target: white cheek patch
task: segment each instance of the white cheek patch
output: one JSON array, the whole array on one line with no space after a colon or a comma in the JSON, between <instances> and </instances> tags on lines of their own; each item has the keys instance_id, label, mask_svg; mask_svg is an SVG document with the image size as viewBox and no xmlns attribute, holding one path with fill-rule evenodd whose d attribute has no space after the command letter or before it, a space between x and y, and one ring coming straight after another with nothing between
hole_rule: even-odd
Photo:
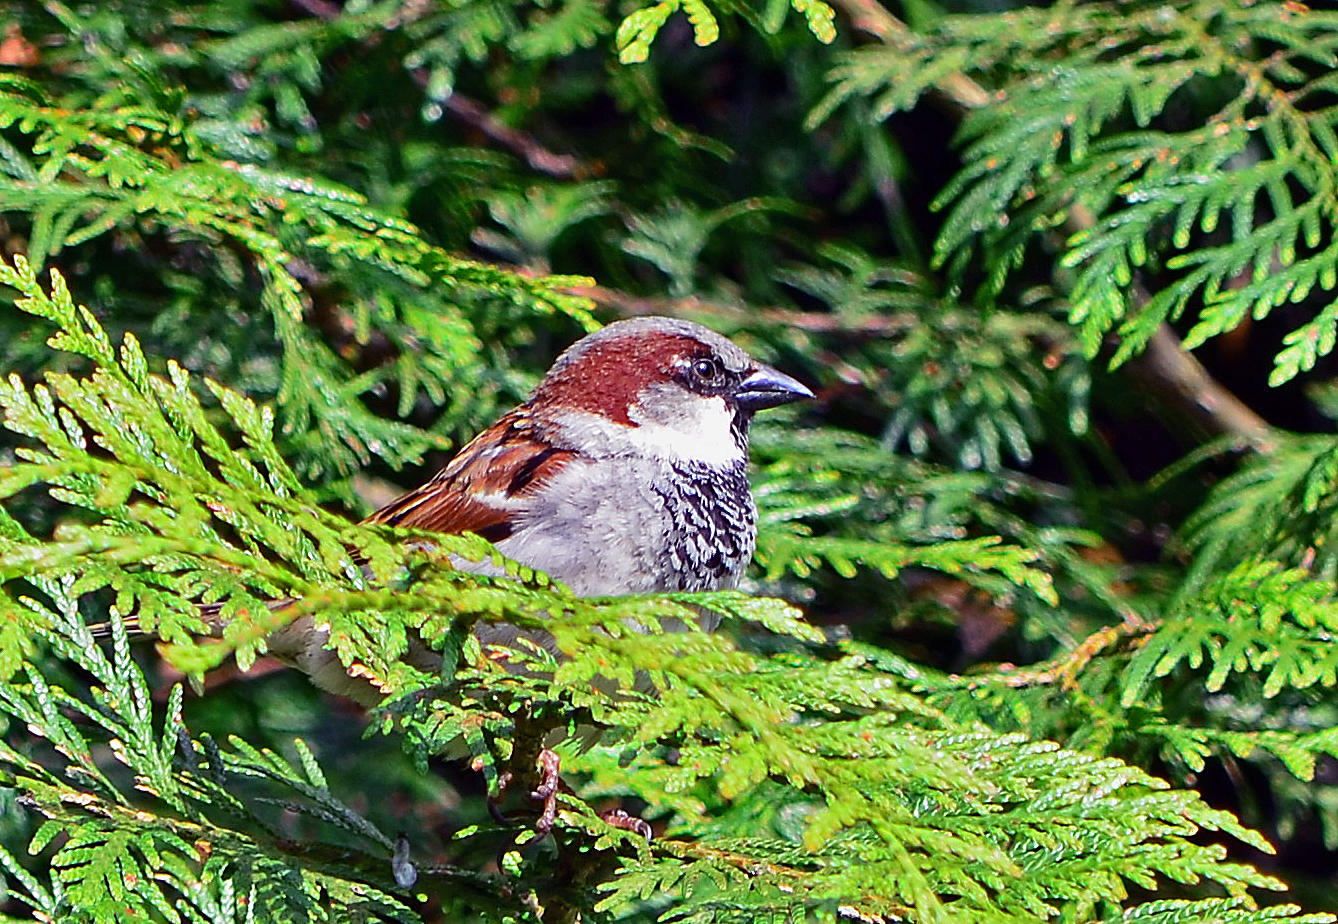
<instances>
[{"instance_id":1,"label":"white cheek patch","mask_svg":"<svg viewBox=\"0 0 1338 924\"><path fill-rule=\"evenodd\" d=\"M691 395L672 403L672 413L650 417L639 405L629 409L629 418L639 425L629 430L628 439L640 450L647 453L717 466L726 466L742 460L745 454L735 438L733 431L733 414L723 398Z\"/></svg>"},{"instance_id":2,"label":"white cheek patch","mask_svg":"<svg viewBox=\"0 0 1338 924\"><path fill-rule=\"evenodd\" d=\"M641 455L686 462L695 462L718 467L732 466L744 460L745 452L735 439L732 426L734 417L722 397L685 396L683 400L658 408L659 413L652 417L640 406L630 407L628 415L635 425L627 426L593 414L580 414L565 422L562 429L571 444L581 446L583 452L594 457Z\"/></svg>"}]
</instances>

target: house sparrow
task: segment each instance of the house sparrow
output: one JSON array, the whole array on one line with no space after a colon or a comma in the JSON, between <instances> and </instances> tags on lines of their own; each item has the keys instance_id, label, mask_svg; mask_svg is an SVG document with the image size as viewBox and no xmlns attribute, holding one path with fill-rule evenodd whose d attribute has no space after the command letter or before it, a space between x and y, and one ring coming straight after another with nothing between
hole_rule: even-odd
<instances>
[{"instance_id":1,"label":"house sparrow","mask_svg":"<svg viewBox=\"0 0 1338 924\"><path fill-rule=\"evenodd\" d=\"M432 479L371 514L365 521L445 533L473 532L493 542L503 554L559 580L580 596L722 589L736 586L753 553L756 539L756 510L746 477L749 422L756 411L814 396L797 380L755 360L725 337L692 322L658 316L618 321L578 341L557 359L528 399L473 439ZM269 652L306 672L318 686L370 706L381 698L365 679L350 678L309 616L292 621L268 639ZM515 640L513 627L482 624L475 631L486 646ZM431 654L423 652L423 666L431 668Z\"/></svg>"},{"instance_id":2,"label":"house sparrow","mask_svg":"<svg viewBox=\"0 0 1338 924\"><path fill-rule=\"evenodd\" d=\"M552 576L581 596L718 589L736 586L754 551L757 513L745 474L749 423L754 412L814 395L798 381L753 359L729 340L695 323L659 317L619 321L580 340L558 358L528 400L472 440L431 480L375 512L366 521L454 534L469 530L493 542L503 554Z\"/></svg>"},{"instance_id":3,"label":"house sparrow","mask_svg":"<svg viewBox=\"0 0 1338 924\"><path fill-rule=\"evenodd\" d=\"M695 323L660 317L619 321L578 341L558 358L529 398L471 441L432 480L375 511L366 521L446 533L471 531L493 542L504 555L551 575L582 596L721 589L736 586L753 553L756 540L756 509L746 476L749 425L754 412L814 395L799 381L755 360L726 338ZM299 639L294 659L320 686L360 698L356 684L329 651L312 645L310 633ZM545 747L538 755L540 776L531 795L543 805L536 828L546 830L553 825L559 781L557 755ZM481 624L474 631L486 645L515 640L514 628ZM651 836L647 823L616 809L604 816L610 823ZM271 639L271 651L283 648L280 640Z\"/></svg>"}]
</instances>

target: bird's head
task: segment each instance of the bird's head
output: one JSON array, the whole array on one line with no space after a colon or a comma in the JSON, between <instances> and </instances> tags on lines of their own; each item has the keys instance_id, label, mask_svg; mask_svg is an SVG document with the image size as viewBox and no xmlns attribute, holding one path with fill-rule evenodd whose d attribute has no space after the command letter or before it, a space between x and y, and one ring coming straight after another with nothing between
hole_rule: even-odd
<instances>
[{"instance_id":1,"label":"bird's head","mask_svg":"<svg viewBox=\"0 0 1338 924\"><path fill-rule=\"evenodd\" d=\"M607 452L646 452L716 465L741 461L746 453L748 425L754 412L810 397L814 394L799 381L753 358L727 338L690 321L658 317L647 317L616 322L578 341L559 357L527 403L532 412L566 417L574 424L611 439Z\"/></svg>"}]
</instances>

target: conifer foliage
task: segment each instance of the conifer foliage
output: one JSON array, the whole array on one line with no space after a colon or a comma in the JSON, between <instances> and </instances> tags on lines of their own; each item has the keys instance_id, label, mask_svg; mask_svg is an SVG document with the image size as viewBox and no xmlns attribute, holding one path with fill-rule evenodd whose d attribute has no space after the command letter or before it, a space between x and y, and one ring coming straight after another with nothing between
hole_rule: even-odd
<instances>
[{"instance_id":1,"label":"conifer foliage","mask_svg":"<svg viewBox=\"0 0 1338 924\"><path fill-rule=\"evenodd\" d=\"M0 889L0 919L103 922L402 921L1334 922L1338 857L1338 571L1330 534L1338 470L1327 362L1334 343L1338 136L1338 16L1291 2L1093 2L989 11L810 0L748 4L361 0L199 0L181 5L0 3ZM472 536L440 537L357 522L521 397L560 348L607 319L649 312L706 322L814 385L820 400L756 422L753 481L761 522L756 564L741 591L585 600ZM364 708L325 694L265 656L271 634L302 620L328 627L331 655L374 694ZM1267 360L1256 381L1227 392L1181 347L1179 338ZM557 653L519 638L501 668L474 629L491 623L550 633ZM565 782L547 819L532 798L542 748L557 750ZM652 823L653 839L609 822L618 807ZM440 670L402 655L419 642L441 654ZM464 573L457 564L487 559L497 576Z\"/></svg>"}]
</instances>

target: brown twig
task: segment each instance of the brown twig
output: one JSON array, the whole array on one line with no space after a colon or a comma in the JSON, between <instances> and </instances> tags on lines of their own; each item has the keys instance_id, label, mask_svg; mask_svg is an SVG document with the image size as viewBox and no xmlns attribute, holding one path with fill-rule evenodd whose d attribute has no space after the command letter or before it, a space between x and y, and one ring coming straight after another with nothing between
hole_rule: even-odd
<instances>
[{"instance_id":1,"label":"brown twig","mask_svg":"<svg viewBox=\"0 0 1338 924\"><path fill-rule=\"evenodd\" d=\"M504 124L485 109L480 103L456 92L451 94L442 104L444 109L462 122L477 130L490 140L512 151L522 157L532 169L560 179L581 179L596 174L596 170L575 156L551 152L529 135ZM325 21L333 20L343 12L341 7L330 0L289 0L290 4L301 13ZM402 19L414 19L430 10L430 3L415 4L419 9L408 9ZM426 70L418 69L412 72L413 80L422 88L427 87L428 77Z\"/></svg>"},{"instance_id":2,"label":"brown twig","mask_svg":"<svg viewBox=\"0 0 1338 924\"><path fill-rule=\"evenodd\" d=\"M342 11L341 6L331 0L289 0L290 4L299 11L311 17L327 21L331 20L339 16Z\"/></svg>"},{"instance_id":3,"label":"brown twig","mask_svg":"<svg viewBox=\"0 0 1338 924\"><path fill-rule=\"evenodd\" d=\"M813 878L813 870L797 866L775 863L750 855L713 847L697 841L666 839L657 842L657 846L664 852L676 857L691 860L703 859L728 865L751 877L766 876L783 888L797 886ZM846 906L852 919L868 921L907 920L913 910L910 906L867 895L860 896L852 894ZM864 907L871 899L876 902L876 907Z\"/></svg>"},{"instance_id":4,"label":"brown twig","mask_svg":"<svg viewBox=\"0 0 1338 924\"><path fill-rule=\"evenodd\" d=\"M1187 352L1170 326L1163 323L1142 352L1128 360L1124 367L1128 375L1210 436L1229 435L1241 437L1244 445L1264 453L1273 447L1270 426L1262 417L1214 379L1197 359ZM910 34L908 27L884 8L877 0L833 0L833 4L844 12L855 27L888 45ZM959 118L989 103L992 96L971 77L958 72L946 76L935 85L940 101ZM1076 206L1070 208L1063 226L1066 236L1095 227L1096 219L1087 209ZM1142 287L1133 286L1128 294L1134 311L1142 309L1150 299Z\"/></svg>"},{"instance_id":5,"label":"brown twig","mask_svg":"<svg viewBox=\"0 0 1338 924\"><path fill-rule=\"evenodd\" d=\"M855 28L872 36L885 44L895 44L898 40L911 34L910 29L876 0L833 0L833 4L844 11ZM975 81L965 74L954 72L943 77L936 86L939 92L956 107L964 111L980 108L990 103L990 95Z\"/></svg>"},{"instance_id":6,"label":"brown twig","mask_svg":"<svg viewBox=\"0 0 1338 924\"><path fill-rule=\"evenodd\" d=\"M553 153L527 134L503 123L486 110L481 104L455 91L443 104L446 110L461 121L477 130L489 139L521 156L531 168L559 179L582 179L596 174L596 169L573 155Z\"/></svg>"},{"instance_id":7,"label":"brown twig","mask_svg":"<svg viewBox=\"0 0 1338 924\"><path fill-rule=\"evenodd\" d=\"M1241 438L1241 448L1264 453L1274 450L1278 445L1267 422L1209 374L1202 364L1186 351L1169 325L1161 324L1142 351L1129 359L1124 367L1129 376L1209 436L1232 435Z\"/></svg>"},{"instance_id":8,"label":"brown twig","mask_svg":"<svg viewBox=\"0 0 1338 924\"><path fill-rule=\"evenodd\" d=\"M1141 646L1146 638L1160 627L1160 622L1149 622L1130 612L1120 624L1098 629L1071 650L1053 660L1019 669L1004 665L993 676L1011 688L1059 685L1062 689L1074 689L1077 680L1091 661L1106 650L1122 646L1135 647ZM987 678L971 678L970 685L976 687L989 683Z\"/></svg>"},{"instance_id":9,"label":"brown twig","mask_svg":"<svg viewBox=\"0 0 1338 924\"><path fill-rule=\"evenodd\" d=\"M566 287L562 291L589 299L624 316L664 315L692 319L698 318L737 323L765 322L797 328L812 333L833 333L872 338L902 333L920 323L912 311L854 317L820 312L799 312L784 308L754 307L707 301L694 296L677 298L637 296L610 288L596 285Z\"/></svg>"},{"instance_id":10,"label":"brown twig","mask_svg":"<svg viewBox=\"0 0 1338 924\"><path fill-rule=\"evenodd\" d=\"M531 168L558 179L583 179L599 173L597 168L572 155L555 153L547 149L531 136L500 121L478 102L458 92L453 92L443 103L444 109L460 121L480 132L485 137L523 158ZM413 79L422 87L427 86L428 76L425 70L420 69L413 72Z\"/></svg>"}]
</instances>

